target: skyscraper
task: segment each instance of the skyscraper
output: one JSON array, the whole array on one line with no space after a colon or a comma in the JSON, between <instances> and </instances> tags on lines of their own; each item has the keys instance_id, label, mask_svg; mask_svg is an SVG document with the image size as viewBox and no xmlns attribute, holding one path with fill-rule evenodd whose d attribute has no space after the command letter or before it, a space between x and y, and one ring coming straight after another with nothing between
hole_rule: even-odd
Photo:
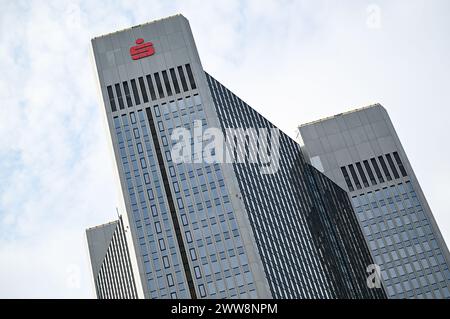
<instances>
[{"instance_id":1,"label":"skyscraper","mask_svg":"<svg viewBox=\"0 0 450 319\"><path fill-rule=\"evenodd\" d=\"M382 278L390 298L450 298L449 252L416 177L387 112L379 103L367 107L344 113L300 126L299 130L304 150L313 165L350 194L353 206L375 261L381 268Z\"/></svg>"},{"instance_id":2,"label":"skyscraper","mask_svg":"<svg viewBox=\"0 0 450 319\"><path fill-rule=\"evenodd\" d=\"M100 89L112 146L123 205L121 209L128 220L135 254L131 254L138 267L136 275L146 298L384 298L383 288L370 289L367 285L367 268L373 261L346 193L304 160L300 146L223 86L203 70L188 21L181 14L96 38L92 42ZM226 137L226 148L220 146L221 134Z\"/></svg>"},{"instance_id":3,"label":"skyscraper","mask_svg":"<svg viewBox=\"0 0 450 319\"><path fill-rule=\"evenodd\" d=\"M141 289L137 283L130 256L130 252L122 216L115 221L88 229L86 233L96 293L99 299L135 299L142 295Z\"/></svg>"}]
</instances>

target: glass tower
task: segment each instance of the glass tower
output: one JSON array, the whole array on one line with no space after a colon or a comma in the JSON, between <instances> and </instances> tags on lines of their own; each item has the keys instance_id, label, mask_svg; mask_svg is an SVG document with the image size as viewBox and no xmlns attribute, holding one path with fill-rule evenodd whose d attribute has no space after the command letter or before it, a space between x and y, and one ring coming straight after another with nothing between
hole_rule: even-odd
<instances>
[{"instance_id":1,"label":"glass tower","mask_svg":"<svg viewBox=\"0 0 450 319\"><path fill-rule=\"evenodd\" d=\"M370 298L374 296L367 290L365 267L372 263L357 222L346 192L305 162L299 144L282 132L279 143L280 155L279 171L272 175L262 175L259 171L259 165L254 165L235 163L233 167L236 175L244 204L248 214L272 293L275 298ZM271 123L208 74L207 78L222 128L237 127L241 128L274 127Z\"/></svg>"},{"instance_id":2,"label":"glass tower","mask_svg":"<svg viewBox=\"0 0 450 319\"><path fill-rule=\"evenodd\" d=\"M171 17L92 39L93 53L113 152L124 213L129 223L137 269L136 274L145 298L384 298L384 289L368 289L366 267L373 262L347 194L305 161L299 145L282 133L270 149L271 155L280 150L279 169L269 174L260 173L264 163L241 163L204 160L205 133L211 127L222 133L230 128L249 129L276 129L273 125L226 89L203 70L188 21L181 14ZM192 134L185 146L189 151L189 160L180 161L173 156L181 129ZM236 147L247 150L252 147L247 141L250 133ZM257 135L259 139L273 140L274 135Z\"/></svg>"},{"instance_id":3,"label":"glass tower","mask_svg":"<svg viewBox=\"0 0 450 319\"><path fill-rule=\"evenodd\" d=\"M386 110L380 104L344 113L318 121L302 125L299 129L304 151L310 159L311 163L350 194L353 206L364 234L376 263L381 267L382 278L389 298L450 298L450 279L448 250L415 175Z\"/></svg>"}]
</instances>

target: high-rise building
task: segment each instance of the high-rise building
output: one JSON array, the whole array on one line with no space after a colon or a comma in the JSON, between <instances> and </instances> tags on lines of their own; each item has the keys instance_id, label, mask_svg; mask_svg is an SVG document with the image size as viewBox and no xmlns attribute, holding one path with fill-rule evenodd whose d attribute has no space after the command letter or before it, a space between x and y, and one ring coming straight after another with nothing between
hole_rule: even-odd
<instances>
[{"instance_id":1,"label":"high-rise building","mask_svg":"<svg viewBox=\"0 0 450 319\"><path fill-rule=\"evenodd\" d=\"M122 209L128 221L135 253L131 254L137 265L137 276L145 298L385 298L384 288L369 288L367 284L367 268L373 261L346 193L304 160L300 146L214 79L203 70L188 21L181 14L96 38L92 42L100 89L112 146L123 205ZM221 134L226 135L227 148L220 147Z\"/></svg>"},{"instance_id":2,"label":"high-rise building","mask_svg":"<svg viewBox=\"0 0 450 319\"><path fill-rule=\"evenodd\" d=\"M389 298L450 298L449 252L416 177L387 112L379 103L367 107L344 113L300 126L299 131L305 153L313 165L350 194L353 206L375 261L381 268L382 277Z\"/></svg>"},{"instance_id":3,"label":"high-rise building","mask_svg":"<svg viewBox=\"0 0 450 319\"><path fill-rule=\"evenodd\" d=\"M86 233L96 293L99 299L136 299L142 294L136 281L135 275L131 261L129 248L125 228L121 215L118 220L102 225L87 229Z\"/></svg>"}]
</instances>

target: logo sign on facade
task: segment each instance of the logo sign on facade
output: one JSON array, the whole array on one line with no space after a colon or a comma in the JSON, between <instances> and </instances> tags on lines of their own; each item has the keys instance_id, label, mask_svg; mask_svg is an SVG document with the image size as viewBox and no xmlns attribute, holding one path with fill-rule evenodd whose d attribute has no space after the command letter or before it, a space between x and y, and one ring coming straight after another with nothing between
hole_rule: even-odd
<instances>
[{"instance_id":1,"label":"logo sign on facade","mask_svg":"<svg viewBox=\"0 0 450 319\"><path fill-rule=\"evenodd\" d=\"M137 60L146 57L153 55L155 52L152 42L144 42L144 38L140 38L135 41L136 45L137 46L132 46L130 49L130 54L133 60Z\"/></svg>"}]
</instances>

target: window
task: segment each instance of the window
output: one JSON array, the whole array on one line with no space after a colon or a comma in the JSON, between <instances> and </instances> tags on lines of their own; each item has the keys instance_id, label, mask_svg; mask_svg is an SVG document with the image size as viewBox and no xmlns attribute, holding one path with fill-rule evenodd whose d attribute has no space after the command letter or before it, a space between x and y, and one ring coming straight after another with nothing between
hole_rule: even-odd
<instances>
[{"instance_id":1,"label":"window","mask_svg":"<svg viewBox=\"0 0 450 319\"><path fill-rule=\"evenodd\" d=\"M367 160L364 160L363 163L369 176L370 180L372 184L372 185L376 185L377 184L375 178L375 177Z\"/></svg>"},{"instance_id":2,"label":"window","mask_svg":"<svg viewBox=\"0 0 450 319\"><path fill-rule=\"evenodd\" d=\"M406 177L407 175L406 171L400 158L397 152L394 152L393 154L398 166L403 177Z\"/></svg>"},{"instance_id":3,"label":"window","mask_svg":"<svg viewBox=\"0 0 450 319\"><path fill-rule=\"evenodd\" d=\"M128 108L133 106L130 92L128 84L128 82L124 81L123 84L125 95L127 103Z\"/></svg>"},{"instance_id":4,"label":"window","mask_svg":"<svg viewBox=\"0 0 450 319\"><path fill-rule=\"evenodd\" d=\"M143 98L143 102L146 103L149 101L148 98L148 97L145 85L142 77L139 77L138 79L142 94Z\"/></svg>"},{"instance_id":5,"label":"window","mask_svg":"<svg viewBox=\"0 0 450 319\"><path fill-rule=\"evenodd\" d=\"M190 65L191 64L187 64L185 65L188 76L189 81L191 86L191 89L196 89L196 85L194 79Z\"/></svg>"},{"instance_id":6,"label":"window","mask_svg":"<svg viewBox=\"0 0 450 319\"><path fill-rule=\"evenodd\" d=\"M168 256L164 256L162 257L164 268L169 268L170 266L170 264Z\"/></svg>"},{"instance_id":7,"label":"window","mask_svg":"<svg viewBox=\"0 0 450 319\"><path fill-rule=\"evenodd\" d=\"M122 93L120 87L120 85L119 84L115 84L115 88L117 96L119 103L119 107L120 109L124 109L124 105L122 97Z\"/></svg>"},{"instance_id":8,"label":"window","mask_svg":"<svg viewBox=\"0 0 450 319\"><path fill-rule=\"evenodd\" d=\"M377 163L375 158L372 158L371 161L372 165L374 168L377 176L380 183L383 183L384 181L384 179Z\"/></svg>"},{"instance_id":9,"label":"window","mask_svg":"<svg viewBox=\"0 0 450 319\"><path fill-rule=\"evenodd\" d=\"M395 288L398 293L402 293L403 291L402 287L400 283L399 283L395 285Z\"/></svg>"},{"instance_id":10,"label":"window","mask_svg":"<svg viewBox=\"0 0 450 319\"><path fill-rule=\"evenodd\" d=\"M179 193L180 191L179 185L177 181L176 180L173 184L174 189L175 193Z\"/></svg>"},{"instance_id":11,"label":"window","mask_svg":"<svg viewBox=\"0 0 450 319\"><path fill-rule=\"evenodd\" d=\"M387 289L388 295L392 297L392 296L396 295L395 294L394 290L392 286L388 286Z\"/></svg>"},{"instance_id":12,"label":"window","mask_svg":"<svg viewBox=\"0 0 450 319\"><path fill-rule=\"evenodd\" d=\"M169 287L170 287L174 286L174 282L172 274L167 274L167 282Z\"/></svg>"},{"instance_id":13,"label":"window","mask_svg":"<svg viewBox=\"0 0 450 319\"><path fill-rule=\"evenodd\" d=\"M185 103L183 99L178 99L177 101L179 109L182 110L184 110L186 108Z\"/></svg>"},{"instance_id":14,"label":"window","mask_svg":"<svg viewBox=\"0 0 450 319\"><path fill-rule=\"evenodd\" d=\"M188 88L186 80L182 66L178 66L177 69L179 74L180 80L181 80L183 89L185 92L188 91Z\"/></svg>"},{"instance_id":15,"label":"window","mask_svg":"<svg viewBox=\"0 0 450 319\"><path fill-rule=\"evenodd\" d=\"M170 112L175 113L177 112L177 106L174 100L171 100L170 102L169 100ZM178 118L178 114L174 114L174 118L176 115Z\"/></svg>"},{"instance_id":16,"label":"window","mask_svg":"<svg viewBox=\"0 0 450 319\"><path fill-rule=\"evenodd\" d=\"M192 236L190 231L186 231L185 233L186 237L186 241L189 243L193 242Z\"/></svg>"},{"instance_id":17,"label":"window","mask_svg":"<svg viewBox=\"0 0 450 319\"><path fill-rule=\"evenodd\" d=\"M161 80L160 78L159 73L154 73L155 80L157 88L159 95L160 98L164 98L164 92L162 87Z\"/></svg>"},{"instance_id":18,"label":"window","mask_svg":"<svg viewBox=\"0 0 450 319\"><path fill-rule=\"evenodd\" d=\"M139 95L137 88L136 83L134 79L133 79L129 82L131 82L132 90L135 101L135 104L138 105L140 104L140 100Z\"/></svg>"},{"instance_id":19,"label":"window","mask_svg":"<svg viewBox=\"0 0 450 319\"><path fill-rule=\"evenodd\" d=\"M116 105L115 103L113 91L111 86L108 86L107 89L109 99L112 112L118 111L117 110Z\"/></svg>"},{"instance_id":20,"label":"window","mask_svg":"<svg viewBox=\"0 0 450 319\"><path fill-rule=\"evenodd\" d=\"M183 202L181 198L177 198L177 202L178 206L179 209L183 209L184 207Z\"/></svg>"},{"instance_id":21,"label":"window","mask_svg":"<svg viewBox=\"0 0 450 319\"><path fill-rule=\"evenodd\" d=\"M392 180L392 178L387 167L383 157L381 156L379 156L378 159L381 165L386 177L388 181Z\"/></svg>"},{"instance_id":22,"label":"window","mask_svg":"<svg viewBox=\"0 0 450 319\"><path fill-rule=\"evenodd\" d=\"M162 71L163 80L165 85L166 91L168 96L172 96L172 92L168 76L166 71Z\"/></svg>"},{"instance_id":23,"label":"window","mask_svg":"<svg viewBox=\"0 0 450 319\"><path fill-rule=\"evenodd\" d=\"M187 226L188 224L188 220L186 215L184 214L182 215L181 216L183 226Z\"/></svg>"},{"instance_id":24,"label":"window","mask_svg":"<svg viewBox=\"0 0 450 319\"><path fill-rule=\"evenodd\" d=\"M160 238L158 242L159 244L160 250L163 251L166 249L165 242L163 238L161 238L161 240Z\"/></svg>"},{"instance_id":25,"label":"window","mask_svg":"<svg viewBox=\"0 0 450 319\"><path fill-rule=\"evenodd\" d=\"M136 122L136 117L134 112L131 112L130 115L130 119L132 124L135 124Z\"/></svg>"},{"instance_id":26,"label":"window","mask_svg":"<svg viewBox=\"0 0 450 319\"><path fill-rule=\"evenodd\" d=\"M202 297L206 297L206 292L205 288L203 284L201 284L197 287L199 287L200 296Z\"/></svg>"},{"instance_id":27,"label":"window","mask_svg":"<svg viewBox=\"0 0 450 319\"><path fill-rule=\"evenodd\" d=\"M157 234L158 232L158 234L162 232L161 225L159 221L158 221L156 222L155 223L155 228Z\"/></svg>"},{"instance_id":28,"label":"window","mask_svg":"<svg viewBox=\"0 0 450 319\"><path fill-rule=\"evenodd\" d=\"M194 269L194 271L196 279L202 278L201 277L201 272L199 266L195 266Z\"/></svg>"},{"instance_id":29,"label":"window","mask_svg":"<svg viewBox=\"0 0 450 319\"><path fill-rule=\"evenodd\" d=\"M155 205L153 205L151 206L152 216L155 217L159 214L158 213L157 209Z\"/></svg>"},{"instance_id":30,"label":"window","mask_svg":"<svg viewBox=\"0 0 450 319\"><path fill-rule=\"evenodd\" d=\"M160 115L160 110L158 105L156 105L154 106L155 114L158 118L161 114Z\"/></svg>"},{"instance_id":31,"label":"window","mask_svg":"<svg viewBox=\"0 0 450 319\"><path fill-rule=\"evenodd\" d=\"M353 198L352 196L352 200L351 198L354 207L357 208L361 207L360 206L359 202L358 197L354 196Z\"/></svg>"},{"instance_id":32,"label":"window","mask_svg":"<svg viewBox=\"0 0 450 319\"><path fill-rule=\"evenodd\" d=\"M192 248L188 251L190 252L191 260L193 261L197 260L197 256L194 248Z\"/></svg>"},{"instance_id":33,"label":"window","mask_svg":"<svg viewBox=\"0 0 450 319\"><path fill-rule=\"evenodd\" d=\"M146 77L149 88L150 93L151 97L152 100L156 100L156 96L154 87L153 82L151 76L152 75L147 75Z\"/></svg>"},{"instance_id":34,"label":"window","mask_svg":"<svg viewBox=\"0 0 450 319\"><path fill-rule=\"evenodd\" d=\"M174 85L175 92L176 94L180 93L180 89L177 78L175 72L174 68L172 68L168 71L170 71L170 75L173 83Z\"/></svg>"},{"instance_id":35,"label":"window","mask_svg":"<svg viewBox=\"0 0 450 319\"><path fill-rule=\"evenodd\" d=\"M358 162L357 161L356 166L361 177L364 185L365 187L369 187L369 185L367 179L360 162Z\"/></svg>"},{"instance_id":36,"label":"window","mask_svg":"<svg viewBox=\"0 0 450 319\"><path fill-rule=\"evenodd\" d=\"M369 226L364 226L363 229L364 234L368 236L369 234L370 236L370 230Z\"/></svg>"},{"instance_id":37,"label":"window","mask_svg":"<svg viewBox=\"0 0 450 319\"><path fill-rule=\"evenodd\" d=\"M354 189L349 176L345 167L341 167L341 170L348 187L350 192L354 191Z\"/></svg>"},{"instance_id":38,"label":"window","mask_svg":"<svg viewBox=\"0 0 450 319\"><path fill-rule=\"evenodd\" d=\"M353 180L357 188L357 189L361 189L362 188L360 182L352 164L350 164L349 167L351 174L353 178Z\"/></svg>"},{"instance_id":39,"label":"window","mask_svg":"<svg viewBox=\"0 0 450 319\"><path fill-rule=\"evenodd\" d=\"M194 104L197 106L201 105L201 99L199 95L197 94L195 94L194 97Z\"/></svg>"},{"instance_id":40,"label":"window","mask_svg":"<svg viewBox=\"0 0 450 319\"><path fill-rule=\"evenodd\" d=\"M141 143L137 143L137 149L139 154L142 154L143 152L142 144Z\"/></svg>"},{"instance_id":41,"label":"window","mask_svg":"<svg viewBox=\"0 0 450 319\"><path fill-rule=\"evenodd\" d=\"M191 97L190 96L186 96L186 104L188 108L192 108L193 106L193 101ZM202 118L204 117L203 115Z\"/></svg>"},{"instance_id":42,"label":"window","mask_svg":"<svg viewBox=\"0 0 450 319\"><path fill-rule=\"evenodd\" d=\"M395 166L391 156L389 155L391 154L386 154L386 156L387 160L392 172L393 172L395 178L398 179L400 177Z\"/></svg>"}]
</instances>

